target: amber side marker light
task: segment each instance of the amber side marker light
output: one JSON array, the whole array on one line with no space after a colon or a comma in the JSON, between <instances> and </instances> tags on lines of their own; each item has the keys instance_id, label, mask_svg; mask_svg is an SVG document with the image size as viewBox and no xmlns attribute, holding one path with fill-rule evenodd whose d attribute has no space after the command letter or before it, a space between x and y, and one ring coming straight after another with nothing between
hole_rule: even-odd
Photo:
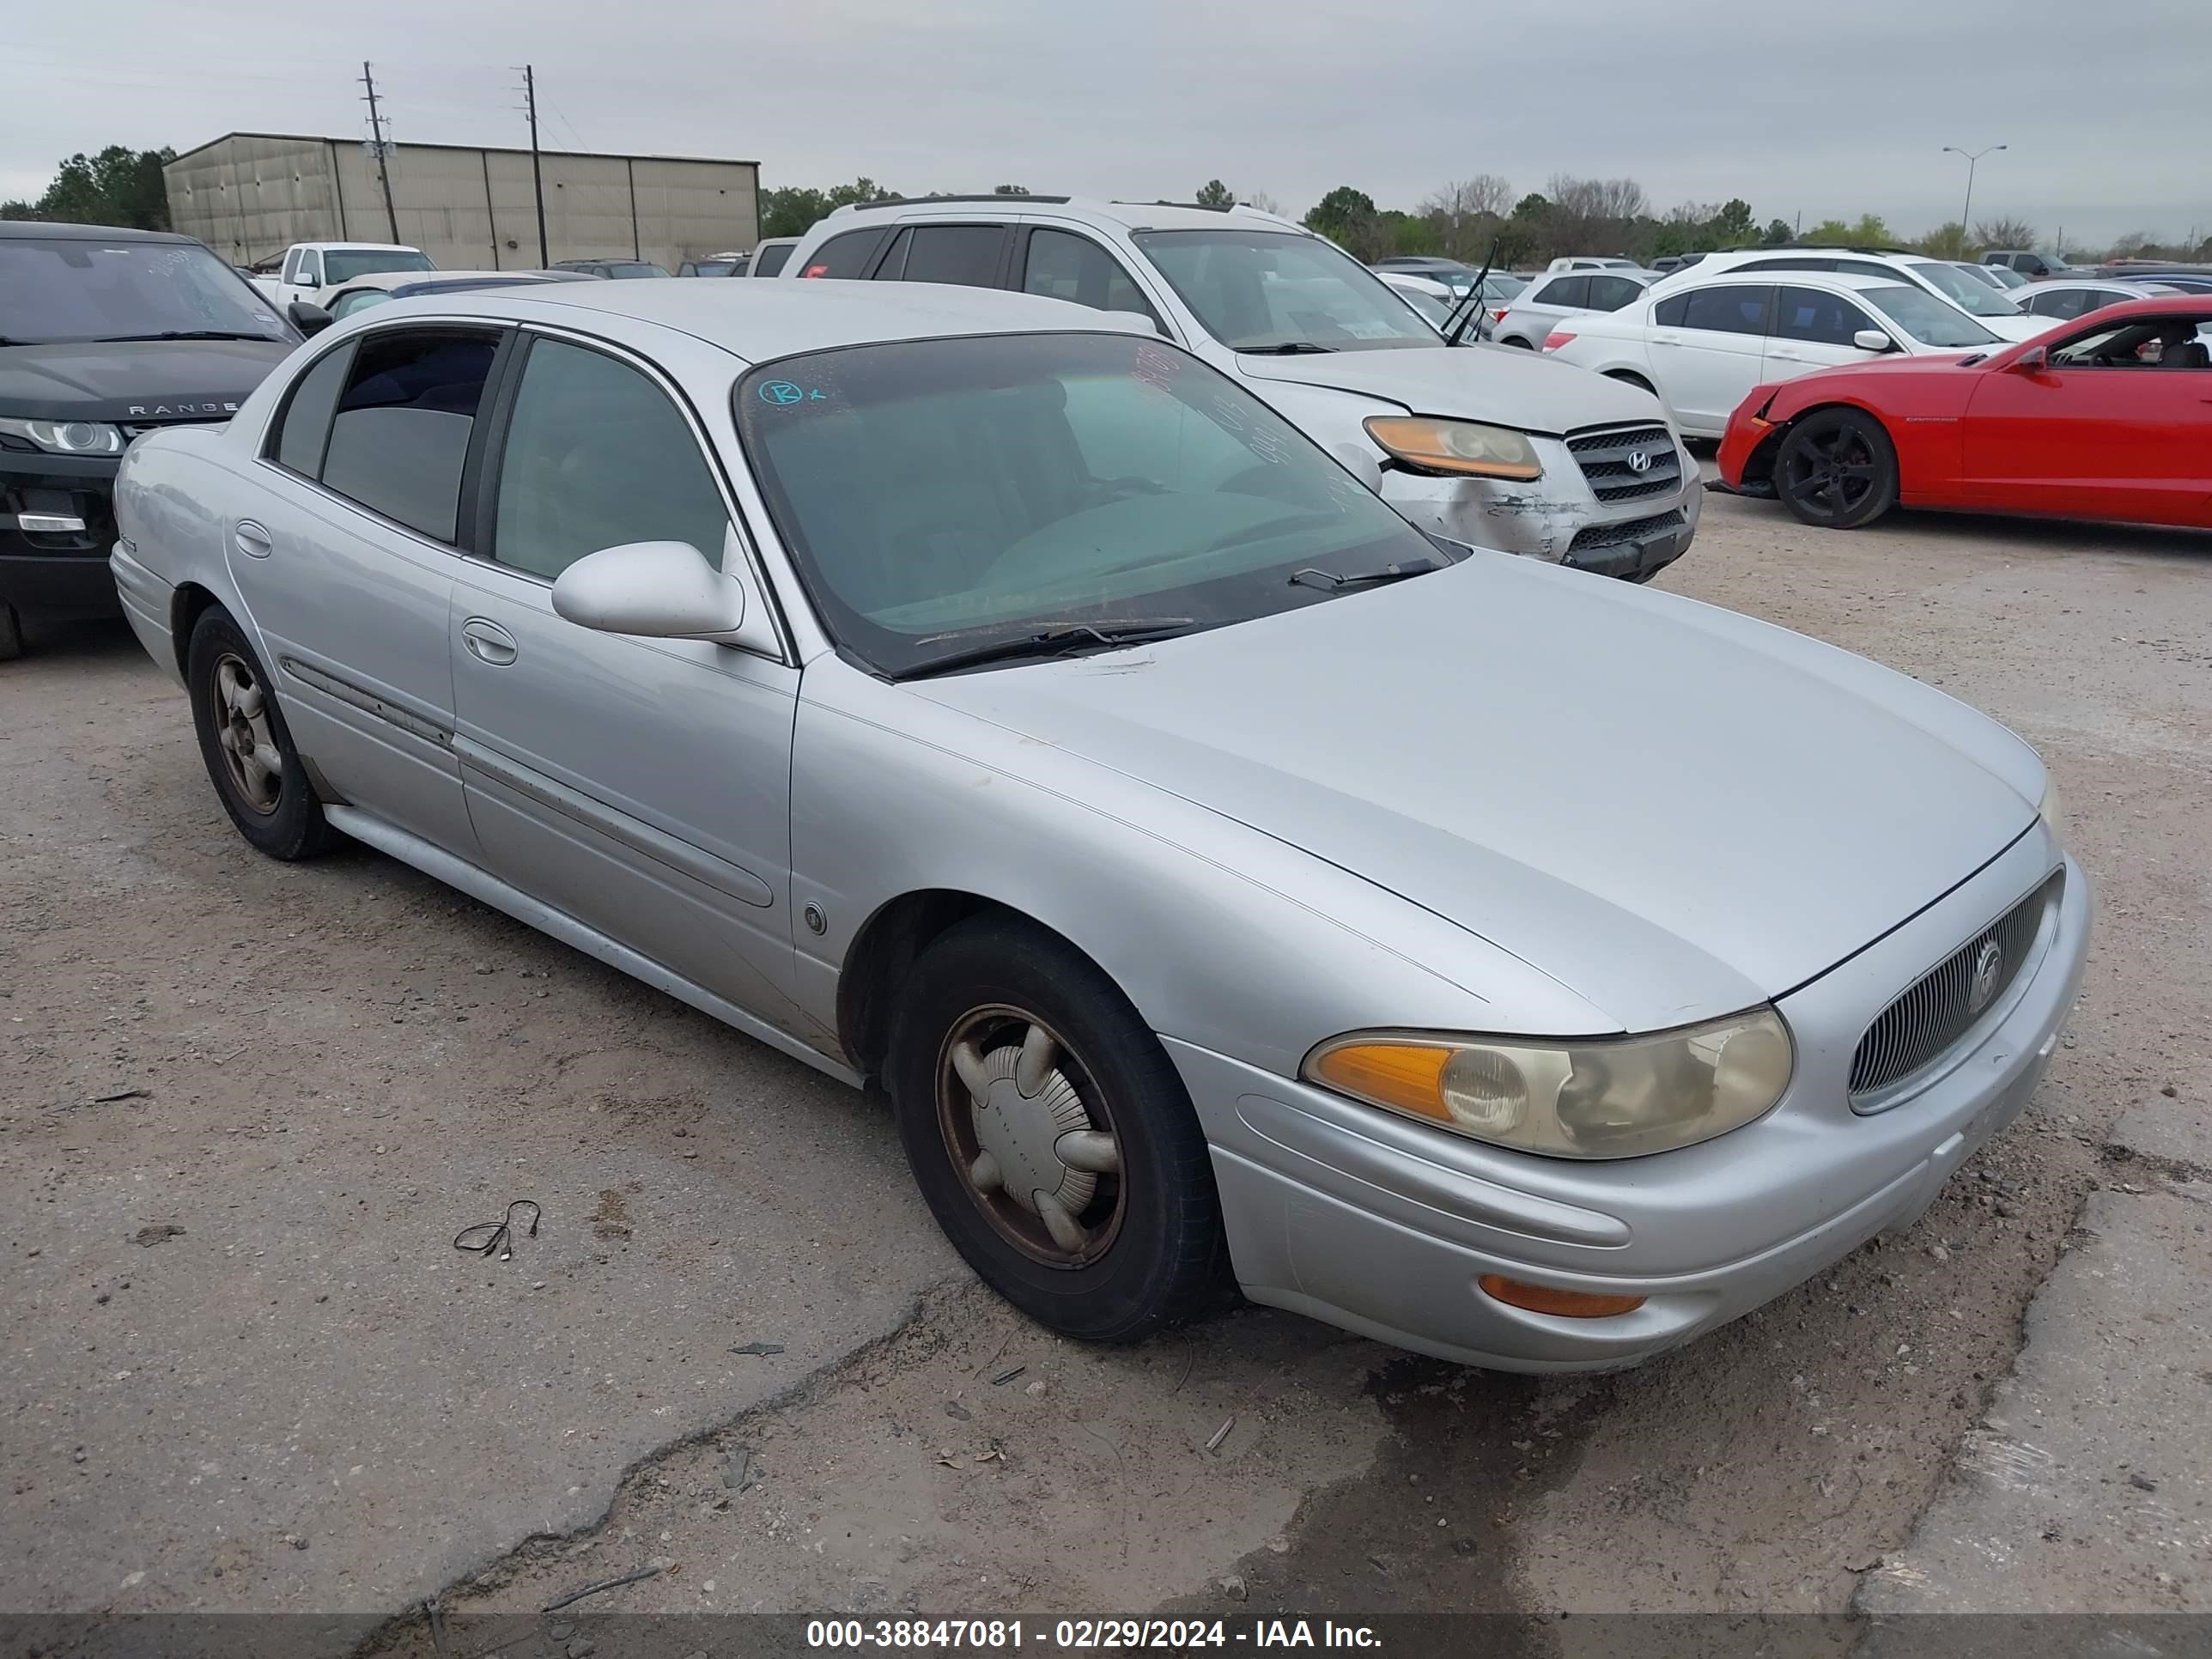
<instances>
[{"instance_id":1,"label":"amber side marker light","mask_svg":"<svg viewBox=\"0 0 2212 1659\"><path fill-rule=\"evenodd\" d=\"M1630 1313L1645 1304L1644 1297L1578 1291L1533 1284L1496 1274L1484 1274L1478 1280L1480 1287L1488 1296L1510 1306L1551 1316L1579 1318L1599 1318Z\"/></svg>"}]
</instances>

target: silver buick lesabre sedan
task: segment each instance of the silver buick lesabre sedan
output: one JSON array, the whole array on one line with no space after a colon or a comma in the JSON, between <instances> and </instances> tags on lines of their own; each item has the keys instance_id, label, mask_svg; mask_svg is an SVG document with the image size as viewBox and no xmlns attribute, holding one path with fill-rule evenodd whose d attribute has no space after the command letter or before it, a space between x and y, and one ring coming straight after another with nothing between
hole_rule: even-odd
<instances>
[{"instance_id":1,"label":"silver buick lesabre sedan","mask_svg":"<svg viewBox=\"0 0 2212 1659\"><path fill-rule=\"evenodd\" d=\"M405 861L838 1078L886 1092L922 1194L974 1269L1018 1307L1071 1336L1124 1340L1205 1308L1227 1288L1433 1355L1520 1370L1624 1366L1741 1315L1921 1210L1962 1161L2021 1110L2049 1059L2082 971L2090 896L2052 826L2044 767L2021 741L1960 702L1860 659L1722 609L1424 536L1253 393L1130 319L1003 292L828 283L583 284L398 301L302 346L222 429L165 429L132 445L121 470L114 575L139 638L185 684L214 791L252 847L289 860L349 836Z\"/></svg>"}]
</instances>

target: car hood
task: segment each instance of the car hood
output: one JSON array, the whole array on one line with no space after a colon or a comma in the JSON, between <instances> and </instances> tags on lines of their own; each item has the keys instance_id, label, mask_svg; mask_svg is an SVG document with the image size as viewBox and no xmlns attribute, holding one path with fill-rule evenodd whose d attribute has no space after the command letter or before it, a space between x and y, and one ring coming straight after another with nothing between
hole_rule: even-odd
<instances>
[{"instance_id":1,"label":"car hood","mask_svg":"<svg viewBox=\"0 0 2212 1659\"><path fill-rule=\"evenodd\" d=\"M294 342L273 341L160 341L107 343L64 343L0 348L0 415L14 418L125 422L228 416L294 348Z\"/></svg>"},{"instance_id":2,"label":"car hood","mask_svg":"<svg viewBox=\"0 0 2212 1659\"><path fill-rule=\"evenodd\" d=\"M1729 611L1503 555L1479 553L1452 569L1243 624L1114 653L908 683L914 693L1184 798L1364 878L1531 963L1629 1030L1663 1029L1778 998L1846 958L1966 878L2033 824L2043 768L2019 738L1961 703L1865 659Z\"/></svg>"},{"instance_id":3,"label":"car hood","mask_svg":"<svg viewBox=\"0 0 2212 1659\"><path fill-rule=\"evenodd\" d=\"M1524 351L1483 344L1475 346L1369 349L1283 357L1240 356L1240 371L1253 380L1294 382L1370 396L1401 404L1413 413L1498 422L1522 431L1553 435L1589 426L1664 418L1656 399L1638 388Z\"/></svg>"}]
</instances>

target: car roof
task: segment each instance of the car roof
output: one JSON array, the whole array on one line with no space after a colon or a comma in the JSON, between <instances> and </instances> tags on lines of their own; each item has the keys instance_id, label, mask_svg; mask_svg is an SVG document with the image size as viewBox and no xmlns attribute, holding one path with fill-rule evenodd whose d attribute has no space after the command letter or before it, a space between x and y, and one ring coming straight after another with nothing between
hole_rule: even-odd
<instances>
[{"instance_id":1,"label":"car roof","mask_svg":"<svg viewBox=\"0 0 2212 1659\"><path fill-rule=\"evenodd\" d=\"M1724 270L1708 273L1700 279L1668 286L1669 295L1686 292L1694 288L1709 285L1787 285L1829 286L1856 292L1892 286L1911 289L1917 292L1927 292L1901 275L1895 276L1813 270ZM1673 275L1692 276L1703 270L1702 264Z\"/></svg>"},{"instance_id":2,"label":"car roof","mask_svg":"<svg viewBox=\"0 0 2212 1659\"><path fill-rule=\"evenodd\" d=\"M796 279L746 285L677 282L544 283L404 299L362 314L382 325L414 314L556 323L589 328L583 313L628 319L690 334L748 362L762 362L796 353L881 342L957 336L1056 331L1154 332L1147 319L1037 295L950 285Z\"/></svg>"},{"instance_id":3,"label":"car roof","mask_svg":"<svg viewBox=\"0 0 2212 1659\"><path fill-rule=\"evenodd\" d=\"M0 238L111 241L121 240L198 245L197 239L178 234L136 228L32 221L0 220Z\"/></svg>"}]
</instances>

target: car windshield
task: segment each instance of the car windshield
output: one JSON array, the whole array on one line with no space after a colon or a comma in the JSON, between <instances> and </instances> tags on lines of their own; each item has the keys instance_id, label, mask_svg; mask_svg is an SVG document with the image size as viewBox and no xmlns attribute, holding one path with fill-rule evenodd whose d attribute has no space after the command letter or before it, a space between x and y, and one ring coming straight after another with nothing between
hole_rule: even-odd
<instances>
[{"instance_id":1,"label":"car windshield","mask_svg":"<svg viewBox=\"0 0 2212 1659\"><path fill-rule=\"evenodd\" d=\"M1964 310L1978 317L2017 316L2025 314L2021 307L1996 290L1945 263L1931 260L1911 262L1910 268Z\"/></svg>"},{"instance_id":2,"label":"car windshield","mask_svg":"<svg viewBox=\"0 0 2212 1659\"><path fill-rule=\"evenodd\" d=\"M1986 264L1983 268L1989 272L2002 289L2009 289L2029 285L2029 280L2025 275L2006 265L1996 264Z\"/></svg>"},{"instance_id":3,"label":"car windshield","mask_svg":"<svg viewBox=\"0 0 2212 1659\"><path fill-rule=\"evenodd\" d=\"M396 249L325 250L323 254L324 281L326 286L348 283L363 276L398 271L428 271L435 269L430 258L417 251Z\"/></svg>"},{"instance_id":4,"label":"car windshield","mask_svg":"<svg viewBox=\"0 0 2212 1659\"><path fill-rule=\"evenodd\" d=\"M1508 302L1525 289L1528 284L1522 279L1504 273L1492 273L1484 281L1485 295L1493 302L1501 304Z\"/></svg>"},{"instance_id":5,"label":"car windshield","mask_svg":"<svg viewBox=\"0 0 2212 1659\"><path fill-rule=\"evenodd\" d=\"M1362 591L1367 582L1442 567L1451 559L1240 385L1168 343L1138 334L1042 333L872 344L786 359L753 370L733 393L738 427L777 526L819 613L840 643L879 672L899 678L998 647L1070 632L1088 640L1124 630L1177 632L1224 626Z\"/></svg>"},{"instance_id":6,"label":"car windshield","mask_svg":"<svg viewBox=\"0 0 2212 1659\"><path fill-rule=\"evenodd\" d=\"M190 242L10 238L0 240L0 337L15 344L64 343L180 334L238 336L288 342L297 337L252 284L203 246Z\"/></svg>"},{"instance_id":7,"label":"car windshield","mask_svg":"<svg viewBox=\"0 0 2212 1659\"><path fill-rule=\"evenodd\" d=\"M1927 345L1941 348L1990 346L1999 343L1998 337L1955 307L1920 289L1899 284L1872 287L1862 291L1862 297L1875 306L1913 338Z\"/></svg>"},{"instance_id":8,"label":"car windshield","mask_svg":"<svg viewBox=\"0 0 2212 1659\"><path fill-rule=\"evenodd\" d=\"M1236 351L1345 350L1438 346L1439 335L1394 295L1380 278L1326 240L1292 233L1225 228L1212 230L1139 232L1133 240L1212 336Z\"/></svg>"}]
</instances>

